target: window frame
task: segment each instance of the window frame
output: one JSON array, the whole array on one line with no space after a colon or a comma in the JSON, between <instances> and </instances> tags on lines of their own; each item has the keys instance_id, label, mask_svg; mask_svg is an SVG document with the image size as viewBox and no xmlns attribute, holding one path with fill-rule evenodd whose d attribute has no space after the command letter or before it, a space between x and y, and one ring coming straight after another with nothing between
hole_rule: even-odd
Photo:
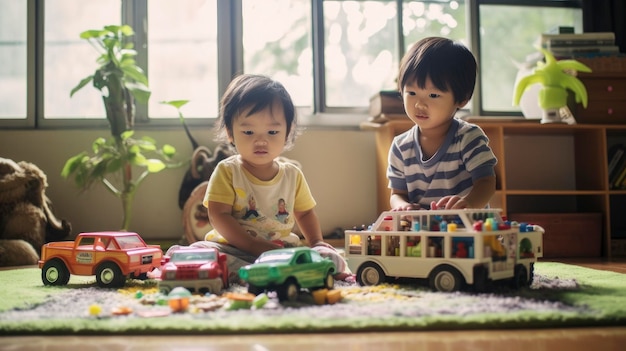
<instances>
[{"instance_id":1,"label":"window frame","mask_svg":"<svg viewBox=\"0 0 626 351\"><path fill-rule=\"evenodd\" d=\"M27 118L0 119L0 127L5 128L61 129L78 128L108 128L107 119L44 118L43 103L44 90L43 79L44 22L44 0L34 0L27 3ZM339 128L343 127L354 128L368 116L367 107L326 107L324 65L324 25L323 0L311 0L311 34L313 58L313 93L312 106L298 109L298 114L302 124L319 127ZM243 58L243 43L242 4L241 0L216 0L218 19L218 91L220 96L213 97L218 100L233 76L244 71ZM482 5L530 6L582 8L582 0L465 0L467 26L466 30L469 46L480 64L480 23L479 10ZM143 22L147 16L148 0L121 0L122 23L132 25L136 32L133 39L138 52L137 61L141 67L148 67L148 52L138 43L146 43L148 34L143 27L135 25ZM136 128L141 129L159 128L169 126L179 126L178 117L152 119L148 117L147 105L137 105ZM503 112L484 110L482 104L482 87L480 73L477 80L471 108L467 113L474 115L489 116L503 115ZM397 34L399 57L403 57L405 45L402 28L402 21L398 21ZM186 119L189 125L203 125L212 124L216 116L208 116L201 118ZM397 3L398 18L402 18L403 0L389 0ZM521 115L521 113L505 112L506 115Z\"/></svg>"}]
</instances>

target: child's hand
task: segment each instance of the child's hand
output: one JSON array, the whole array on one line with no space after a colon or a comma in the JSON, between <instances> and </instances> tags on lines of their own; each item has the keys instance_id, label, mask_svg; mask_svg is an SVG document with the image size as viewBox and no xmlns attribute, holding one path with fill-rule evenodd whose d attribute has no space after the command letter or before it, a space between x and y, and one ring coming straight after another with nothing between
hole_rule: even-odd
<instances>
[{"instance_id":1,"label":"child's hand","mask_svg":"<svg viewBox=\"0 0 626 351\"><path fill-rule=\"evenodd\" d=\"M462 209L470 207L465 199L456 195L451 196L446 196L442 198L436 202L435 201L431 202L431 210L442 209Z\"/></svg>"},{"instance_id":2,"label":"child's hand","mask_svg":"<svg viewBox=\"0 0 626 351\"><path fill-rule=\"evenodd\" d=\"M331 259L335 265L337 269L337 274L334 275L335 279L341 280L350 274L346 272L347 268L347 264L344 258L337 252L335 248L328 244L323 242L321 242L316 244L311 248L316 251L323 257Z\"/></svg>"},{"instance_id":3,"label":"child's hand","mask_svg":"<svg viewBox=\"0 0 626 351\"><path fill-rule=\"evenodd\" d=\"M420 205L417 203L407 203L405 204L392 209L392 211L403 211L418 210L420 209Z\"/></svg>"}]
</instances>

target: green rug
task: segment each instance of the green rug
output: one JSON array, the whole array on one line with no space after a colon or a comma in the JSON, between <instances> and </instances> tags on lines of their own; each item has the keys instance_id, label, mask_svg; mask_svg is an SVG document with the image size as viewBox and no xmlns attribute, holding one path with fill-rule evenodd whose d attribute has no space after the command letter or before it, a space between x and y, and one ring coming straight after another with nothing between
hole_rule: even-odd
<instances>
[{"instance_id":1,"label":"green rug","mask_svg":"<svg viewBox=\"0 0 626 351\"><path fill-rule=\"evenodd\" d=\"M131 281L125 289L119 291L97 288L94 277L73 276L68 286L48 287L42 285L39 268L0 271L0 335L127 334L202 334L343 332L372 330L385 331L524 328L626 325L626 275L551 262L538 262L535 267L535 279L530 288L514 290L501 286L494 287L494 292L487 294L432 292L418 285L386 285L374 287L360 287L352 284L338 283L336 288L342 292L343 300L333 305L315 305L308 294L304 294L299 302L289 305L280 305L270 294L270 301L260 309L234 309L225 297L212 296L194 299L186 313L172 313L154 286L154 282ZM121 315L114 313L125 309L131 314ZM244 287L232 287L235 292L242 291Z\"/></svg>"}]
</instances>

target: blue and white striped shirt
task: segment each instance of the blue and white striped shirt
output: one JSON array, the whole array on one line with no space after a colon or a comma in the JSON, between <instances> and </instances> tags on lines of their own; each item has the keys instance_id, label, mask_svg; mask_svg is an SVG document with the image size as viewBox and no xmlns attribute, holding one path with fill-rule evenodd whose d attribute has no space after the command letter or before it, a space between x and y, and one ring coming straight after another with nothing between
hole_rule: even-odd
<instances>
[{"instance_id":1,"label":"blue and white striped shirt","mask_svg":"<svg viewBox=\"0 0 626 351\"><path fill-rule=\"evenodd\" d=\"M422 208L430 208L431 201L437 201L444 196L453 195L464 196L471 190L474 181L483 177L495 175L494 167L497 162L496 158L488 144L488 138L479 126L454 118L442 146L431 158L425 160L419 142L419 128L415 126L394 138L388 156L387 178L389 179L389 188L407 192L409 203L419 203Z\"/></svg>"}]
</instances>

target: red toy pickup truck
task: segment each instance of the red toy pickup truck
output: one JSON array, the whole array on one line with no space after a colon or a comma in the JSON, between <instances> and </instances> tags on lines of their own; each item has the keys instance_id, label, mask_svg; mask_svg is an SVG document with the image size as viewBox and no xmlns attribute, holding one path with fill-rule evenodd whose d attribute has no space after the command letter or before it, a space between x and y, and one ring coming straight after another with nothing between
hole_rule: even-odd
<instances>
[{"instance_id":1,"label":"red toy pickup truck","mask_svg":"<svg viewBox=\"0 0 626 351\"><path fill-rule=\"evenodd\" d=\"M71 274L80 275L95 275L99 287L122 287L125 283L127 278L145 279L150 271L161 266L162 252L159 245L147 245L137 233L129 232L93 232L91 233L80 233L73 242L53 242L45 244L42 248L41 257L38 264L42 271L42 280L45 285L64 285L68 283Z\"/></svg>"}]
</instances>

